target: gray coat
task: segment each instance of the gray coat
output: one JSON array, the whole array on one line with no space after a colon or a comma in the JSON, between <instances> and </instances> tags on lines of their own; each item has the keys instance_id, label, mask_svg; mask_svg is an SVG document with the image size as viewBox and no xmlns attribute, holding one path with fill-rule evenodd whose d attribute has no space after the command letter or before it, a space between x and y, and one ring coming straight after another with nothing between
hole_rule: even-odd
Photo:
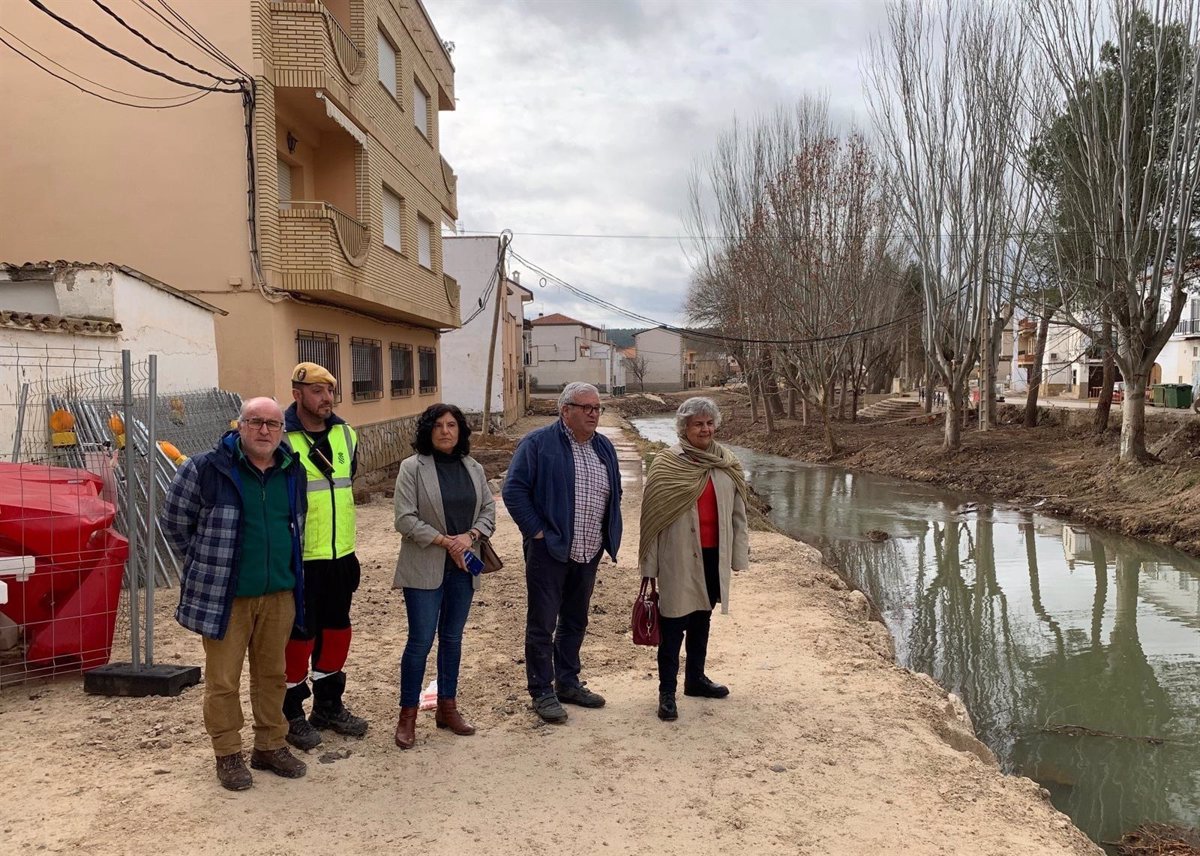
<instances>
[{"instance_id":1,"label":"gray coat","mask_svg":"<svg viewBox=\"0 0 1200 856\"><path fill-rule=\"evenodd\" d=\"M682 514L655 538L640 565L640 574L645 577L657 577L660 611L663 616L672 618L684 616L692 612L710 609L701 552L698 507L694 505ZM718 562L722 611L728 613L729 590L731 569L747 570L749 558L747 518L745 504L737 492L732 478L720 470L713 470L711 475L717 500L719 535ZM684 454L678 444L659 454Z\"/></svg>"},{"instance_id":2,"label":"gray coat","mask_svg":"<svg viewBox=\"0 0 1200 856\"><path fill-rule=\"evenodd\" d=\"M461 533L447 533L442 499L435 462L432 456L414 455L402 461L395 485L394 499L395 529L403 535L392 588L436 589L442 584L447 551L433 544L438 535ZM471 475L477 498L472 527L485 536L491 536L495 529L495 504L482 466L471 457L461 459ZM476 591L480 586L480 577L476 576L472 583Z\"/></svg>"}]
</instances>

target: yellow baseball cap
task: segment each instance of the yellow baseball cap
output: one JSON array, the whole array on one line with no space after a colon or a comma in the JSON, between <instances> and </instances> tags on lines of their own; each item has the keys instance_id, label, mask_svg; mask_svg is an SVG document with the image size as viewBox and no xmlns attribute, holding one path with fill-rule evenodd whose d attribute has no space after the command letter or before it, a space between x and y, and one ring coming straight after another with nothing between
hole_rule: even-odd
<instances>
[{"instance_id":1,"label":"yellow baseball cap","mask_svg":"<svg viewBox=\"0 0 1200 856\"><path fill-rule=\"evenodd\" d=\"M336 387L338 381L330 372L320 365L312 362L303 362L296 365L292 372L291 379L293 383L310 384L324 383Z\"/></svg>"}]
</instances>

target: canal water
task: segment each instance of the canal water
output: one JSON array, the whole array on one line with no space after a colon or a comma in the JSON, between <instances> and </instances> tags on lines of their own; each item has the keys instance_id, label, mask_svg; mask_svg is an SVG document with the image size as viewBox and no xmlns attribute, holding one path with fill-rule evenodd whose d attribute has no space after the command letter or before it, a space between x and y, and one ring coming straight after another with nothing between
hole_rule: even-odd
<instances>
[{"instance_id":1,"label":"canal water","mask_svg":"<svg viewBox=\"0 0 1200 856\"><path fill-rule=\"evenodd\" d=\"M930 675L965 701L981 739L993 749L1005 770L1034 778L1050 791L1053 803L1094 840L1106 843L1147 820L1200 828L1200 561L1174 550L914 482L800 462L733 446L754 488L772 507L769 517L780 529L820 549L828 561L878 606L894 639L899 663ZM639 432L649 440L675 441L673 416L633 419ZM888 533L889 539L876 543L865 536L872 529Z\"/></svg>"}]
</instances>

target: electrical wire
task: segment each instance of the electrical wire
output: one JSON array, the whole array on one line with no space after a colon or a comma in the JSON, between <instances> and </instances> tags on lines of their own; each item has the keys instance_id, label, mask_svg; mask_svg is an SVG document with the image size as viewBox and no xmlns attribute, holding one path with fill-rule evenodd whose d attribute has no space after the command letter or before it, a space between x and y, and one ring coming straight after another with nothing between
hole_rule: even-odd
<instances>
[{"instance_id":1,"label":"electrical wire","mask_svg":"<svg viewBox=\"0 0 1200 856\"><path fill-rule=\"evenodd\" d=\"M213 44L210 40L164 0L158 0L159 4L164 8L194 36L191 41L199 46L205 48L208 53L227 67L246 77L253 77L246 70L239 67L235 61Z\"/></svg>"},{"instance_id":2,"label":"electrical wire","mask_svg":"<svg viewBox=\"0 0 1200 856\"><path fill-rule=\"evenodd\" d=\"M95 86L113 93L151 101L177 101L182 98L189 98L184 104L190 103L210 93L204 93L198 96L187 95L157 96L141 95L110 87L76 72L37 49L4 27L0 26L0 33L4 33L40 57L71 75ZM39 63L35 63L41 70L52 73ZM77 86L83 91L93 94L87 90ZM144 105L126 105L130 106L146 106ZM181 105L166 105L170 106L183 106Z\"/></svg>"},{"instance_id":3,"label":"electrical wire","mask_svg":"<svg viewBox=\"0 0 1200 856\"><path fill-rule=\"evenodd\" d=\"M87 94L107 102L132 108L161 110L187 106L211 94L211 90L191 96L176 96L188 98L187 100L171 104L154 105L133 103L109 97L91 90L45 67L0 36L0 42L21 57L51 76ZM95 85L107 89L101 84L88 80ZM144 97L132 95L128 93L119 93L130 95L130 97Z\"/></svg>"},{"instance_id":4,"label":"electrical wire","mask_svg":"<svg viewBox=\"0 0 1200 856\"><path fill-rule=\"evenodd\" d=\"M109 46L68 20L49 9L39 0L26 0L30 4L60 24L106 52L137 68L185 87L199 90L231 93L242 91L243 85L233 89L203 85L181 79L139 62Z\"/></svg>"},{"instance_id":5,"label":"electrical wire","mask_svg":"<svg viewBox=\"0 0 1200 856\"><path fill-rule=\"evenodd\" d=\"M237 78L223 78L180 58L165 48L161 47L128 23L119 15L99 0L91 0L94 4L119 23L124 28L155 50L183 66L222 83L238 84L242 81Z\"/></svg>"}]
</instances>

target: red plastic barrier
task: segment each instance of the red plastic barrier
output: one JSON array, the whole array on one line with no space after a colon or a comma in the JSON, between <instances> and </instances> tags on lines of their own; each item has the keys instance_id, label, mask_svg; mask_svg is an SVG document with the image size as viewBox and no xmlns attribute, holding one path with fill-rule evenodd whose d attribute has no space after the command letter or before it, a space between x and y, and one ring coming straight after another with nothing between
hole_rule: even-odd
<instances>
[{"instance_id":1,"label":"red plastic barrier","mask_svg":"<svg viewBox=\"0 0 1200 856\"><path fill-rule=\"evenodd\" d=\"M0 555L33 555L37 561L34 573L24 582L8 576L9 601L0 610L23 628L27 648L25 660L28 665L67 662L88 670L109 661L128 546L126 539L109 528L115 518L115 506L97 497L104 484L99 477L82 470L0 462Z\"/></svg>"}]
</instances>

